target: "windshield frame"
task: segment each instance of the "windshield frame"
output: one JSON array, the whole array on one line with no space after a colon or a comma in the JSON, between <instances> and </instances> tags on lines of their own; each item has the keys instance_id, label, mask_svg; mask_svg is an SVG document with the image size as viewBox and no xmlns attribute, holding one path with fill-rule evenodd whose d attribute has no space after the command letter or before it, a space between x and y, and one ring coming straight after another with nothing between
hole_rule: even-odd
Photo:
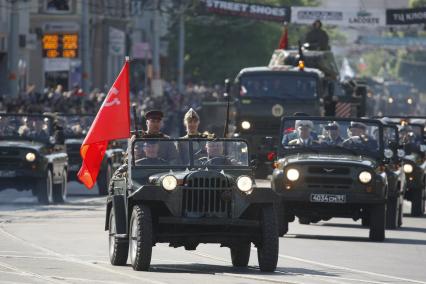
<instances>
[{"instance_id":1,"label":"windshield frame","mask_svg":"<svg viewBox=\"0 0 426 284\"><path fill-rule=\"evenodd\" d=\"M76 139L85 138L87 134L75 135L67 135L66 130L68 122L65 120L70 117L75 117L79 118L84 117L93 117L91 125L96 117L96 115L92 114L61 114L57 116L61 122L64 125L62 125L64 133L65 139ZM88 133L89 128L90 130L91 124L87 130Z\"/></svg>"},{"instance_id":2,"label":"windshield frame","mask_svg":"<svg viewBox=\"0 0 426 284\"><path fill-rule=\"evenodd\" d=\"M46 144L51 144L50 139L50 137L53 137L55 132L54 127L54 123L55 119L54 117L50 115L40 114L25 114L3 113L5 114L0 114L1 117L11 117L15 118L20 117L20 118L27 117L36 117L42 119L48 118L48 133L47 133L49 138L45 139L39 139L33 138L26 136L6 136L0 135L0 139L1 141L8 140L31 141L35 141L40 142Z\"/></svg>"},{"instance_id":3,"label":"windshield frame","mask_svg":"<svg viewBox=\"0 0 426 284\"><path fill-rule=\"evenodd\" d=\"M283 158L287 156L294 155L302 153L325 154L347 154L345 153L338 152L339 148L334 146L327 149L326 147L309 147L287 148L284 147L281 142L283 139L285 122L288 121L304 120L317 121L323 121L328 122L332 121L341 122L361 122L369 124L376 124L378 128L379 132L378 147L378 155L373 155L368 153L364 151L356 156L365 156L379 161L383 161L384 157L384 148L383 123L379 120L375 119L353 118L328 117L308 116L285 116L281 118L281 123L279 137L279 145L277 153L278 159ZM354 149L352 150L359 151Z\"/></svg>"},{"instance_id":4,"label":"windshield frame","mask_svg":"<svg viewBox=\"0 0 426 284\"><path fill-rule=\"evenodd\" d=\"M236 79L237 84L238 88L236 91L236 95L239 99L262 98L274 99L287 100L314 100L312 101L318 100L321 96L321 83L320 78L317 74L308 72L300 71L272 70L264 71L261 70L257 71L252 71L248 72L240 73ZM240 92L242 85L243 80L248 77L264 76L271 75L271 79L274 76L279 77L276 75L281 75L281 77L304 77L309 78L314 80L316 84L315 93L314 95L309 97L305 96L301 97L296 95L297 96L281 96L251 95L247 95L241 96Z\"/></svg>"},{"instance_id":5,"label":"windshield frame","mask_svg":"<svg viewBox=\"0 0 426 284\"><path fill-rule=\"evenodd\" d=\"M131 151L132 159L131 164L132 168L137 169L197 169L239 169L244 170L251 169L249 147L248 143L245 139L235 138L216 138L214 139L196 138L137 138L131 143ZM141 142L144 141L164 141L176 143L183 142L189 142L189 149L190 157L189 164L183 165L136 165L134 157L135 157L134 149L137 142ZM242 142L246 144L247 148L247 165L207 165L209 166L201 165L197 165L194 163L193 146L193 142L205 142L209 141L218 142L222 141L231 142Z\"/></svg>"}]
</instances>

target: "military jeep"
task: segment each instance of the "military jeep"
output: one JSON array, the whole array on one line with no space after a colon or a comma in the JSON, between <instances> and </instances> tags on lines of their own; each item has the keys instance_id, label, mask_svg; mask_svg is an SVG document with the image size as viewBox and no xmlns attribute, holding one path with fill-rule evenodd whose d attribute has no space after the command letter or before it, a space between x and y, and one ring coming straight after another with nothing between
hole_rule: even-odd
<instances>
[{"instance_id":1,"label":"military jeep","mask_svg":"<svg viewBox=\"0 0 426 284\"><path fill-rule=\"evenodd\" d=\"M66 200L67 192L67 155L65 151L63 131L56 123L55 117L48 115L12 114L0 114L0 190L11 188L17 189L18 191L31 190L41 204L47 204L52 202L61 203Z\"/></svg>"},{"instance_id":2,"label":"military jeep","mask_svg":"<svg viewBox=\"0 0 426 284\"><path fill-rule=\"evenodd\" d=\"M107 201L105 230L109 230L109 245L110 260L113 265L125 265L129 254L133 270L148 270L150 266L152 247L157 243L169 243L171 247L183 247L187 250L195 250L199 243L217 243L222 246L229 247L233 266L247 267L253 242L257 248L260 271L274 271L277 265L278 251L278 238L273 203L275 195L271 189L256 187L253 177L253 170L248 161L249 156L247 143L240 139L141 139L133 137L129 142L127 163L117 170L110 183Z\"/></svg>"},{"instance_id":3,"label":"military jeep","mask_svg":"<svg viewBox=\"0 0 426 284\"><path fill-rule=\"evenodd\" d=\"M68 171L69 175L69 181L79 181L77 175L82 163L80 152L80 148L84 139L88 132L95 117L94 115L65 115L61 114L59 117L64 127L66 149L69 159L69 167ZM111 141L109 144L104 156L97 180L97 183L99 191L99 195L107 195L108 191L107 191L110 180L114 171L121 165L123 156L123 150L120 141Z\"/></svg>"},{"instance_id":4,"label":"military jeep","mask_svg":"<svg viewBox=\"0 0 426 284\"><path fill-rule=\"evenodd\" d=\"M386 204L388 192L387 176L384 167L383 124L377 120L336 118L332 117L284 117L282 121L281 136L282 143L271 182L272 189L282 197L278 217L280 236L288 231L288 222L293 222L296 215L302 225L338 217L346 217L355 219L368 218L370 230L369 235L370 239L376 241L383 241L385 237Z\"/></svg>"}]
</instances>

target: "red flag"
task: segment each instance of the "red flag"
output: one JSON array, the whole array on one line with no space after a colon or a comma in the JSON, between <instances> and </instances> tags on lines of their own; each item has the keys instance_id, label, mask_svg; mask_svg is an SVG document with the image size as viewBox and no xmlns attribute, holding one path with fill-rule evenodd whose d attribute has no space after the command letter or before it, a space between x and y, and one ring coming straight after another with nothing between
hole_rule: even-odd
<instances>
[{"instance_id":1,"label":"red flag","mask_svg":"<svg viewBox=\"0 0 426 284\"><path fill-rule=\"evenodd\" d=\"M130 135L130 117L129 94L129 63L127 59L120 73L108 93L93 122L84 140L80 149L80 153L82 158L82 165L78 173L78 178L87 188L91 189L94 185L96 181L107 146L109 141L115 139L128 138Z\"/></svg>"},{"instance_id":2,"label":"red flag","mask_svg":"<svg viewBox=\"0 0 426 284\"><path fill-rule=\"evenodd\" d=\"M287 49L288 45L288 30L287 25L284 25L284 29L281 37L279 42L279 46L278 49L285 49L283 50Z\"/></svg>"}]
</instances>

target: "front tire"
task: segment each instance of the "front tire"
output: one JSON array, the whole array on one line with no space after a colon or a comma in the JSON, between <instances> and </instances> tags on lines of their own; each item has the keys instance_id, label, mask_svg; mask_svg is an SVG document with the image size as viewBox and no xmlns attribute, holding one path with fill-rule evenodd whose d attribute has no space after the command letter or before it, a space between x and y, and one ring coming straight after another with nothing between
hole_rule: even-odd
<instances>
[{"instance_id":1,"label":"front tire","mask_svg":"<svg viewBox=\"0 0 426 284\"><path fill-rule=\"evenodd\" d=\"M249 261L251 249L251 243L249 242L244 242L237 245L234 245L230 247L230 251L231 255L232 263L234 267L241 267L239 268L247 267Z\"/></svg>"},{"instance_id":2,"label":"front tire","mask_svg":"<svg viewBox=\"0 0 426 284\"><path fill-rule=\"evenodd\" d=\"M121 266L126 265L128 256L129 246L129 242L121 239L117 239L116 234L116 226L115 221L114 208L111 208L111 211L109 221L109 255L111 264L117 266Z\"/></svg>"},{"instance_id":3,"label":"front tire","mask_svg":"<svg viewBox=\"0 0 426 284\"><path fill-rule=\"evenodd\" d=\"M67 195L67 171L64 169L62 173L62 176L61 183L56 185L53 185L53 193L52 191L53 202L58 203L63 203L66 201Z\"/></svg>"},{"instance_id":4,"label":"front tire","mask_svg":"<svg viewBox=\"0 0 426 284\"><path fill-rule=\"evenodd\" d=\"M400 207L398 203L399 199L398 197L389 197L387 202L386 215L386 228L389 229L395 229L398 227L399 211Z\"/></svg>"},{"instance_id":5,"label":"front tire","mask_svg":"<svg viewBox=\"0 0 426 284\"><path fill-rule=\"evenodd\" d=\"M141 204L138 204L133 207L133 209L130 221L130 233L129 231L130 255L131 263L134 270L139 271L145 271L149 270L151 260L153 241L153 233L151 211L149 207Z\"/></svg>"},{"instance_id":6,"label":"front tire","mask_svg":"<svg viewBox=\"0 0 426 284\"><path fill-rule=\"evenodd\" d=\"M379 242L384 241L385 237L385 231L386 209L386 204L379 204L371 207L370 212L369 210L370 216L370 227L369 236L370 240Z\"/></svg>"},{"instance_id":7,"label":"front tire","mask_svg":"<svg viewBox=\"0 0 426 284\"><path fill-rule=\"evenodd\" d=\"M425 192L424 188L418 188L414 190L412 200L411 215L415 217L418 217L423 216L425 208L425 200L424 198Z\"/></svg>"},{"instance_id":8,"label":"front tire","mask_svg":"<svg viewBox=\"0 0 426 284\"><path fill-rule=\"evenodd\" d=\"M53 201L53 184L52 175L50 170L48 170L47 173L46 177L39 180L36 185L37 189L37 198L39 203L45 205L47 205Z\"/></svg>"},{"instance_id":9,"label":"front tire","mask_svg":"<svg viewBox=\"0 0 426 284\"><path fill-rule=\"evenodd\" d=\"M112 167L110 163L108 161L107 164L106 169L100 172L100 174L98 182L98 187L99 195L101 196L105 196L109 193L108 192L109 183L112 177Z\"/></svg>"},{"instance_id":10,"label":"front tire","mask_svg":"<svg viewBox=\"0 0 426 284\"><path fill-rule=\"evenodd\" d=\"M258 245L257 251L258 253L258 259L260 270L264 272L271 272L275 271L277 265L279 249L279 241L276 222L275 217L273 206L270 206L262 208L260 219L261 225L261 241Z\"/></svg>"}]
</instances>

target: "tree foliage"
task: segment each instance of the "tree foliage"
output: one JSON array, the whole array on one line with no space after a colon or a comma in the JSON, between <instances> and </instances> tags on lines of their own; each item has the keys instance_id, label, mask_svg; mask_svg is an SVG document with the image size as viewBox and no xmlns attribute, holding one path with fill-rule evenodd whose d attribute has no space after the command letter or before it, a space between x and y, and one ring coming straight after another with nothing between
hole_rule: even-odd
<instances>
[{"instance_id":1,"label":"tree foliage","mask_svg":"<svg viewBox=\"0 0 426 284\"><path fill-rule=\"evenodd\" d=\"M272 22L260 21L237 17L213 15L202 15L197 13L197 7L193 7L186 15L185 24L186 33L185 38L185 67L186 81L206 81L212 83L222 83L225 78L234 78L240 69L246 67L267 65L273 50L277 47L282 31L282 24ZM176 72L178 33L178 25L174 24L170 30L169 36L170 50L169 74L173 79ZM261 3L262 4L288 6L316 5L316 1L306 0L289 1L285 0L268 0ZM289 25L289 45L296 45L298 40L306 31L306 27ZM260 3L259 0L243 1L249 3Z\"/></svg>"}]
</instances>

